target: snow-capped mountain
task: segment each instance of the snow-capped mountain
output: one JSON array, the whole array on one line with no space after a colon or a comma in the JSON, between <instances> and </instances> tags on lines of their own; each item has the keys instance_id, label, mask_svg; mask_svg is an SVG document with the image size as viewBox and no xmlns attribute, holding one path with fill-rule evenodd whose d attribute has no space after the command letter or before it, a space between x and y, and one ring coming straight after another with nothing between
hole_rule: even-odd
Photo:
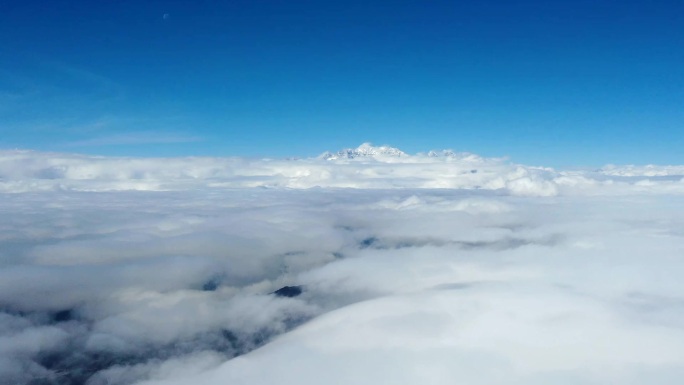
<instances>
[{"instance_id":1,"label":"snow-capped mountain","mask_svg":"<svg viewBox=\"0 0 684 385\"><path fill-rule=\"evenodd\" d=\"M341 150L336 153L326 152L320 155L319 158L328 160L343 159L351 159L367 157L405 157L409 155L396 148L388 146L374 146L370 143L364 143L355 149L349 148Z\"/></svg>"},{"instance_id":2,"label":"snow-capped mountain","mask_svg":"<svg viewBox=\"0 0 684 385\"><path fill-rule=\"evenodd\" d=\"M368 158L391 161L394 162L396 158L402 158L405 160L412 158L431 158L452 159L475 160L482 160L479 156L469 153L459 153L449 149L436 151L435 150L424 153L423 152L412 155L406 153L397 148L385 145L381 146L374 146L370 143L366 142L355 148L347 148L334 153L332 152L325 152L317 158L327 160L349 159Z\"/></svg>"},{"instance_id":3,"label":"snow-capped mountain","mask_svg":"<svg viewBox=\"0 0 684 385\"><path fill-rule=\"evenodd\" d=\"M437 151L431 150L425 155L428 157L434 158L441 157L457 157L462 154L457 153L452 150L445 150Z\"/></svg>"}]
</instances>

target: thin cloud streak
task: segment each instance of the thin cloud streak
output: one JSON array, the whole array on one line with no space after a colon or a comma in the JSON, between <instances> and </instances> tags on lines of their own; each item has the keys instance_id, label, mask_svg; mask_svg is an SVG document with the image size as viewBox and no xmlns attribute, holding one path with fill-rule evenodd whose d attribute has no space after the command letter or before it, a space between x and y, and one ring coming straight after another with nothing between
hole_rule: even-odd
<instances>
[{"instance_id":1,"label":"thin cloud streak","mask_svg":"<svg viewBox=\"0 0 684 385\"><path fill-rule=\"evenodd\" d=\"M160 144L183 143L202 142L203 138L196 136L191 136L179 134L147 131L148 132L138 132L123 134L98 137L71 142L66 144L66 146L73 147L104 146L131 145Z\"/></svg>"}]
</instances>

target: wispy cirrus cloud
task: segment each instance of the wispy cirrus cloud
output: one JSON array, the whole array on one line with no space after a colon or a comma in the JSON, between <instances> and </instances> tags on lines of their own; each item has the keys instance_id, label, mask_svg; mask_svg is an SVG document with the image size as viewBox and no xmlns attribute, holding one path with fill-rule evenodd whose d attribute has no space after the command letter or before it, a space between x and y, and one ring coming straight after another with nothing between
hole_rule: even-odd
<instances>
[{"instance_id":1,"label":"wispy cirrus cloud","mask_svg":"<svg viewBox=\"0 0 684 385\"><path fill-rule=\"evenodd\" d=\"M69 142L65 146L72 147L105 146L130 145L163 144L200 142L204 140L202 137L175 133L167 133L156 131L144 131L142 132L136 132L103 136Z\"/></svg>"},{"instance_id":2,"label":"wispy cirrus cloud","mask_svg":"<svg viewBox=\"0 0 684 385\"><path fill-rule=\"evenodd\" d=\"M0 87L5 87L8 91L0 95L2 116L0 116L0 132L3 141L14 147L40 147L46 143L55 144L78 137L85 130L102 129L110 124L113 116L126 101L126 87L116 81L86 68L79 67L42 57L36 58L24 58L22 66L0 68Z\"/></svg>"},{"instance_id":3,"label":"wispy cirrus cloud","mask_svg":"<svg viewBox=\"0 0 684 385\"><path fill-rule=\"evenodd\" d=\"M13 108L22 109L29 107L31 111L40 110L47 110L51 112L58 112L57 108L66 113L82 110L89 105L91 109L122 100L126 96L125 86L107 77L88 69L72 65L64 62L52 60L48 58L34 58L25 60L27 68L0 68L0 81L11 89L15 102Z\"/></svg>"}]
</instances>

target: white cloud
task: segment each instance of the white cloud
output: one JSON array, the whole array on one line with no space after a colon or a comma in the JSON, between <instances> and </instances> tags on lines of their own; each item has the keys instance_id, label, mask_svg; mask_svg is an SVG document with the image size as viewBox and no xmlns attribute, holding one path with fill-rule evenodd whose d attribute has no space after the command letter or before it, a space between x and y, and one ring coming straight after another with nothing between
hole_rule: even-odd
<instances>
[{"instance_id":1,"label":"white cloud","mask_svg":"<svg viewBox=\"0 0 684 385\"><path fill-rule=\"evenodd\" d=\"M629 165L625 166L607 165L600 170L604 175L619 176L624 176L628 177L639 176L654 177L673 176L684 177L684 166L671 166L673 165L665 166L649 165L641 166Z\"/></svg>"},{"instance_id":2,"label":"white cloud","mask_svg":"<svg viewBox=\"0 0 684 385\"><path fill-rule=\"evenodd\" d=\"M223 189L228 188L272 187L303 189L316 187L333 188L381 189L415 188L481 189L522 196L546 196L582 194L677 193L684 192L683 172L677 166L646 166L646 171L630 166L623 167L609 166L597 172L558 171L548 168L530 167L511 163L502 158L483 158L472 154L450 152L409 155L389 147L375 147L365 144L356 149L349 149L339 153L345 156L325 156L313 159L276 160L268 159L213 158L113 158L28 151L0 151L0 192L15 192L68 190L77 191L180 191L199 188ZM146 135L118 138L127 141L149 140ZM152 140L184 141L195 138L172 137Z\"/></svg>"},{"instance_id":3,"label":"white cloud","mask_svg":"<svg viewBox=\"0 0 684 385\"><path fill-rule=\"evenodd\" d=\"M163 134L158 132L145 131L122 134L96 137L72 142L67 145L76 147L91 146L104 146L127 145L165 144L174 143L181 143L198 142L204 140L200 137L184 135L175 133L167 133Z\"/></svg>"},{"instance_id":4,"label":"white cloud","mask_svg":"<svg viewBox=\"0 0 684 385\"><path fill-rule=\"evenodd\" d=\"M679 179L612 175L607 172L569 172L511 164L505 160L447 153L395 157L389 162L370 157L331 160L257 160L209 158L150 159L111 158L15 151L0 155L0 382L21 384L41 381L62 384L262 384L278 382L305 384L427 383L512 384L678 384L684 370L684 266L680 261L684 242L684 187ZM301 286L302 294L293 299L270 294L284 286Z\"/></svg>"}]
</instances>

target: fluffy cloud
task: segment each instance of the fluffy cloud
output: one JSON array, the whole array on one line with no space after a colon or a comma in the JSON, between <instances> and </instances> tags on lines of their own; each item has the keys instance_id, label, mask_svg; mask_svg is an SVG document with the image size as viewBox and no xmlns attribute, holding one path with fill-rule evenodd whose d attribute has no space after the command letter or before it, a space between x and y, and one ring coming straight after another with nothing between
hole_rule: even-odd
<instances>
[{"instance_id":1,"label":"fluffy cloud","mask_svg":"<svg viewBox=\"0 0 684 385\"><path fill-rule=\"evenodd\" d=\"M365 156L351 150L317 159L291 160L256 160L201 158L163 159L106 158L29 152L4 152L0 158L0 186L0 382L16 384L214 384L318 383L571 384L677 384L684 371L684 266L681 262L684 239L684 187L680 177L629 176L611 171L571 172L521 166L502 160L448 152L410 155L365 147ZM274 294L285 285L302 289L289 291L293 297Z\"/></svg>"},{"instance_id":2,"label":"fluffy cloud","mask_svg":"<svg viewBox=\"0 0 684 385\"><path fill-rule=\"evenodd\" d=\"M292 159L286 160L227 158L112 158L65 154L54 154L29 151L0 151L0 192L55 191L60 190L97 192L133 190L142 191L183 191L195 188L219 189L260 187L305 189L314 187L331 188L385 189L412 188L482 189L523 196L548 196L579 193L624 194L631 188L644 192L684 192L684 168L675 166L618 167L609 165L599 171L571 172L513 164L501 158L483 158L473 154L448 151L411 155L390 147L374 147L364 144L356 149L348 149L335 154L326 153L315 159Z\"/></svg>"}]
</instances>

